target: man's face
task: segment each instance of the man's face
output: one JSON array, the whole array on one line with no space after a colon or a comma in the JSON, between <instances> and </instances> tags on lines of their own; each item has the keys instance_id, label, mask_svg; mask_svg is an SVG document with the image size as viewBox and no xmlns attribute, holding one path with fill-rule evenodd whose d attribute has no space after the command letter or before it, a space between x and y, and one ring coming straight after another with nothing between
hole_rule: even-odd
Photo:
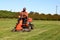
<instances>
[{"instance_id":1,"label":"man's face","mask_svg":"<svg viewBox=\"0 0 60 40\"><path fill-rule=\"evenodd\" d=\"M27 11L26 10L26 8L23 8L23 12Z\"/></svg>"}]
</instances>

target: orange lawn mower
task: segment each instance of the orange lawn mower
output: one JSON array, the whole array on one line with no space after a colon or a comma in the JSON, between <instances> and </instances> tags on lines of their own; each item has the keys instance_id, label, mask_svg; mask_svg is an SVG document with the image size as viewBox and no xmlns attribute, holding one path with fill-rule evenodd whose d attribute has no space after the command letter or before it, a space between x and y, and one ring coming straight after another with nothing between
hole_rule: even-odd
<instances>
[{"instance_id":1,"label":"orange lawn mower","mask_svg":"<svg viewBox=\"0 0 60 40\"><path fill-rule=\"evenodd\" d=\"M16 26L12 31L14 32L19 31L28 32L32 30L34 25L30 22L32 22L32 18L28 18L26 22L24 23L23 19L21 18L19 22L19 23L16 24Z\"/></svg>"}]
</instances>

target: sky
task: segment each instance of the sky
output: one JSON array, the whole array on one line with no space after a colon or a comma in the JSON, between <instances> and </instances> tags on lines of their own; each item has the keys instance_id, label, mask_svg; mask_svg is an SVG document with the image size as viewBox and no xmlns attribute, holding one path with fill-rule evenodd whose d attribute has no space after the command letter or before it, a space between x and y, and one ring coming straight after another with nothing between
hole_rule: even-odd
<instances>
[{"instance_id":1,"label":"sky","mask_svg":"<svg viewBox=\"0 0 60 40\"><path fill-rule=\"evenodd\" d=\"M17 12L22 11L22 10L25 6L28 12L30 12L30 11L42 13L49 14L47 13L55 14L56 12L56 4L57 6L57 14L60 14L60 0L0 0L0 10L5 10Z\"/></svg>"}]
</instances>

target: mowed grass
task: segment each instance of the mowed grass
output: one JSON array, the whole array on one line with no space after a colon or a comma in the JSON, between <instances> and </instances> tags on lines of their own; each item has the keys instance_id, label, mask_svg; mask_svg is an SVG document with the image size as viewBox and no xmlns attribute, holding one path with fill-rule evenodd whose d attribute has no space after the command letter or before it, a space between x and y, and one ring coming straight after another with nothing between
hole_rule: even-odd
<instances>
[{"instance_id":1,"label":"mowed grass","mask_svg":"<svg viewBox=\"0 0 60 40\"><path fill-rule=\"evenodd\" d=\"M47 21L35 20L32 22L34 25L34 30L33 30L30 32L11 32L11 31L15 26L17 22L17 19L0 19L0 40L60 40L60 21Z\"/></svg>"}]
</instances>

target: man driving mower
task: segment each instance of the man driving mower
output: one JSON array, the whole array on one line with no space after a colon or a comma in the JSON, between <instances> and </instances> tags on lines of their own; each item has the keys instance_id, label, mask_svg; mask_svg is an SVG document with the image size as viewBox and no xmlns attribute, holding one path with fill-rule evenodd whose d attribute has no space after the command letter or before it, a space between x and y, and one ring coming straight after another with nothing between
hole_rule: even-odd
<instances>
[{"instance_id":1,"label":"man driving mower","mask_svg":"<svg viewBox=\"0 0 60 40\"><path fill-rule=\"evenodd\" d=\"M31 25L32 19L33 18L28 18L28 13L26 12L26 8L23 8L23 11L19 13L19 17L18 22L16 25L15 29L11 31L20 31L22 30L25 31L23 30L28 31L34 28L32 27L33 25L32 23Z\"/></svg>"}]
</instances>

